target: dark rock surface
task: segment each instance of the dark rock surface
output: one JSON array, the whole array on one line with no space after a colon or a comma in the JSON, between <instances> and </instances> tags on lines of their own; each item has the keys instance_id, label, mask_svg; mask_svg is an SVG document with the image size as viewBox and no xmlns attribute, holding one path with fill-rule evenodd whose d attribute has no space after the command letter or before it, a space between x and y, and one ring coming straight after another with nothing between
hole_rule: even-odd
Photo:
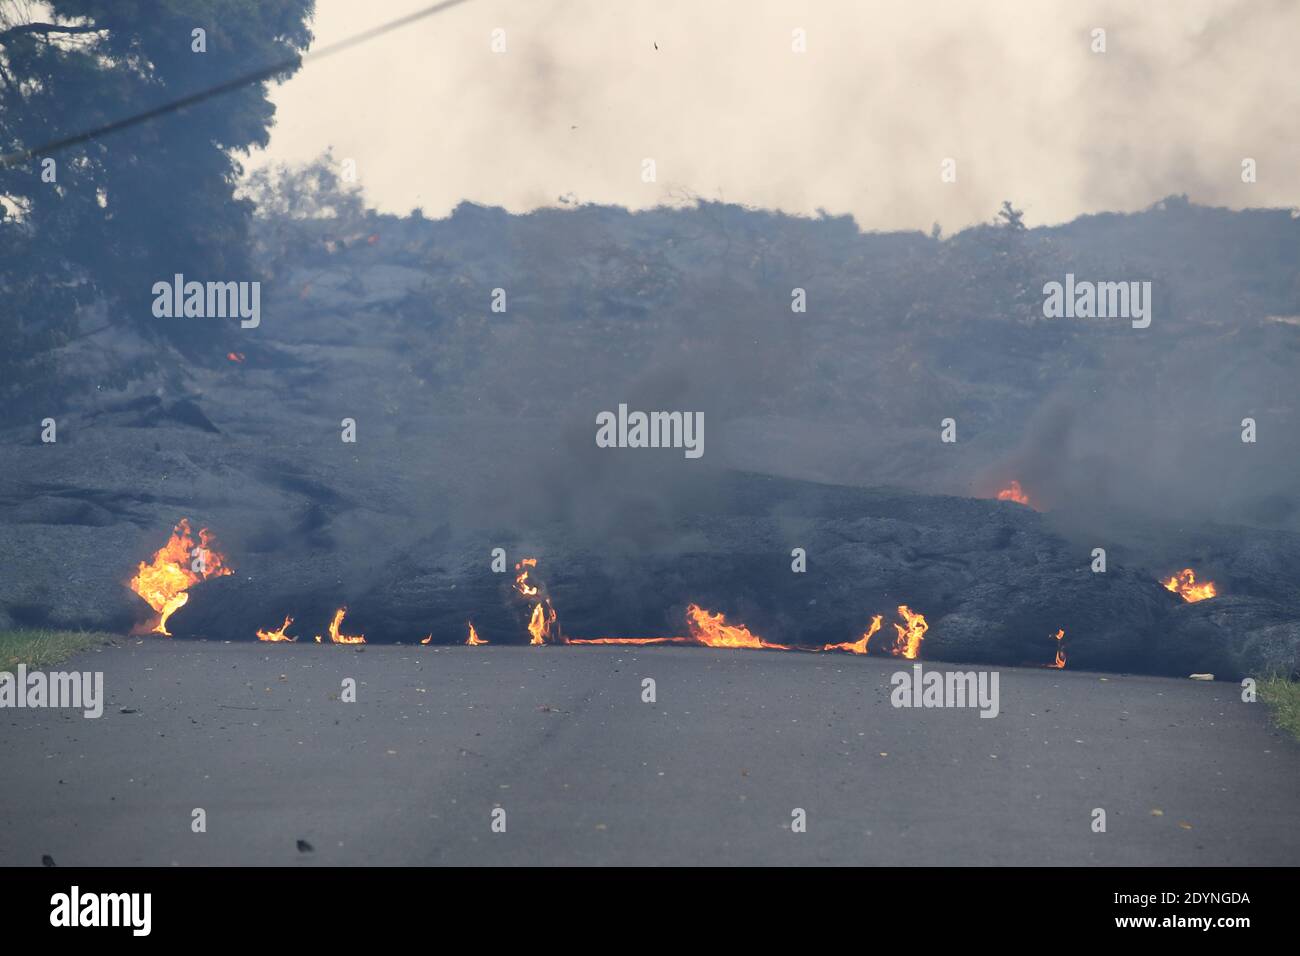
<instances>
[{"instance_id":1,"label":"dark rock surface","mask_svg":"<svg viewBox=\"0 0 1300 956\"><path fill-rule=\"evenodd\" d=\"M348 606L344 629L376 641L464 641L467 619L495 643L525 641L528 608L489 567L493 548L535 557L564 633L574 637L680 635L688 602L723 612L774 642L817 645L853 640L880 613L887 639L901 604L926 614L925 658L1045 665L1063 628L1070 665L1163 674L1296 672L1300 629L1300 511L1294 483L1297 448L1295 257L1300 228L1284 210L1232 213L1168 202L1133 216L1095 217L1014 238L980 227L949 240L864 233L846 219L803 220L715 205L635 214L595 207L518 216L467 205L440 222L377 216L354 225L359 245L321 242L342 224L293 222L267 227L264 320L204 363L111 329L68 347L56 444L40 442L42 411L0 433L0 624L127 630L146 610L123 585L182 517L213 531L234 575L202 583L172 622L176 633L242 641L292 615L301 640L323 634L335 607ZM1065 274L1151 276L1164 296L1148 336L1121 324L1044 322L1036 289ZM623 401L642 408L698 409L707 417L707 452L696 462L673 450L607 450L593 446L593 415ZM1188 606L1157 583L1185 566L1219 585L1221 597ZM1263 285L1225 249L1276 248L1275 277ZM1016 476L1045 512L985 499ZM159 374L112 392L115 364L152 361ZM815 308L791 319L789 289L807 284ZM1243 444L1237 424L1246 413L1260 418L1260 442ZM509 312L489 312L490 290L510 286ZM937 426L951 414L960 440L941 444ZM791 573L793 547L807 549L807 574ZM1093 548L1108 550L1107 573L1090 572ZM356 421L357 443L340 442L342 420Z\"/></svg>"},{"instance_id":2,"label":"dark rock surface","mask_svg":"<svg viewBox=\"0 0 1300 956\"><path fill-rule=\"evenodd\" d=\"M414 500L398 481L387 499L357 485L382 476L275 464L275 454L202 429L125 427L104 435L103 468L35 489L7 474L0 539L5 566L23 569L0 582L0 613L12 624L125 630L144 616L144 604L124 588L137 560L149 558L181 515L216 530L218 544L237 573L198 585L170 624L176 636L252 641L256 630L295 617L289 632L305 641L324 634L335 608L347 605L344 633L364 633L369 642L464 642L468 620L492 643L524 643L530 605L513 593L513 572L492 573L491 550L504 547L510 568L525 555L539 558L536 571L568 637L643 637L685 634L685 607L694 601L775 642L813 647L857 639L876 613L886 622L872 650L883 654L900 604L925 614L930 625L922 650L923 659L1044 666L1054 658L1056 629L1063 628L1070 667L1177 675L1206 670L1222 677L1297 670L1300 615L1295 586L1279 569L1294 565L1295 535L1240 528L1201 529L1194 547L1173 533L1174 547L1206 558L1202 573L1224 586L1224 596L1189 606L1156 580L1170 568L1112 559L1105 574L1090 571L1090 546L1057 531L1050 516L1012 503L826 485L736 472L717 473L681 501L658 548L602 548L568 522L536 520L525 528L462 527L446 512L430 531L419 527L439 511L426 502L418 523L402 517ZM141 461L163 470L135 469L114 449L133 439ZM807 572L791 571L791 549L807 552ZM94 458L96 438L78 441L80 455ZM24 455L61 454L62 450L33 447ZM149 435L170 450L153 453Z\"/></svg>"},{"instance_id":3,"label":"dark rock surface","mask_svg":"<svg viewBox=\"0 0 1300 956\"><path fill-rule=\"evenodd\" d=\"M542 528L528 544L509 543L511 560L528 553L540 559L534 579L543 583L568 637L647 637L685 634L685 607L692 602L727 615L772 642L813 647L858 639L874 614L884 614L886 638L901 603L925 614L931 626L921 653L927 659L1005 664L1046 664L1054 659L1056 630L1063 627L1071 666L1176 675L1205 671L1228 677L1296 669L1300 635L1300 612L1277 598L1229 595L1190 606L1161 586L1152 570L1112 565L1105 574L1090 571L1090 553L1053 532L1044 516L1012 503L914 495L888 490L844 489L749 475L727 476L727 513L682 515L684 550L613 557L573 543L563 527ZM513 574L491 573L488 542L450 541L444 532L422 541L381 573L379 583L350 602L346 632L365 632L370 640L412 642L430 632L439 643L463 641L469 619L483 638L502 643L525 642L528 605L512 591ZM244 629L298 610L305 634L322 632L336 604L333 594L315 588L287 595L279 582L229 578L206 584L177 616L179 633L240 639L231 622ZM806 573L792 573L790 551L799 546L809 554Z\"/></svg>"}]
</instances>

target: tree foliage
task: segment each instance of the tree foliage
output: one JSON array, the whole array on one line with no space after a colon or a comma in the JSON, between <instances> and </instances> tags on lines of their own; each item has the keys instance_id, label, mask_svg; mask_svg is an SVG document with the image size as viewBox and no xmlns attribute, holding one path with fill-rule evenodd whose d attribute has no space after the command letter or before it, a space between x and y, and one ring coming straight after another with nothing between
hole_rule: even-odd
<instances>
[{"instance_id":1,"label":"tree foliage","mask_svg":"<svg viewBox=\"0 0 1300 956\"><path fill-rule=\"evenodd\" d=\"M131 127L0 169L0 332L7 345L0 353L0 387L7 402L38 389L50 370L50 351L75 333L77 307L104 302L113 323L170 341L192 353L216 352L216 340L231 331L221 323L160 321L152 316L152 284L180 272L199 281L254 279L247 238L252 204L233 195L242 170L237 154L266 144L275 113L262 80ZM11 156L121 120L295 56L308 46L314 0L55 0L43 4L0 0L0 153ZM203 30L206 52L195 51L195 30Z\"/></svg>"}]
</instances>

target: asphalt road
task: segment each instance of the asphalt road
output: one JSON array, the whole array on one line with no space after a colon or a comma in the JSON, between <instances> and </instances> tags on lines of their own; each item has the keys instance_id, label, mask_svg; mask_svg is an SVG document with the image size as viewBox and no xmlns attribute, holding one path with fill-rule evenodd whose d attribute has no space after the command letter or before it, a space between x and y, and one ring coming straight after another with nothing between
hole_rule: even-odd
<instances>
[{"instance_id":1,"label":"asphalt road","mask_svg":"<svg viewBox=\"0 0 1300 956\"><path fill-rule=\"evenodd\" d=\"M1032 669L1001 669L999 717L981 720L976 710L897 709L889 705L889 678L900 662L869 657L665 647L343 647L175 642L159 638L88 652L54 669L102 670L108 702L100 720L58 710L0 710L0 865L38 865L47 853L60 865L201 864L1143 864L1300 864L1300 746L1269 725L1263 704L1245 704L1235 684ZM340 700L344 677L357 683L356 703ZM206 810L206 833L192 832L194 808ZM654 679L657 702L643 703L642 679ZM1092 832L1094 807L1106 811L1106 832ZM791 828L794 808L806 811L806 833ZM491 829L497 807L505 811L505 833Z\"/></svg>"}]
</instances>

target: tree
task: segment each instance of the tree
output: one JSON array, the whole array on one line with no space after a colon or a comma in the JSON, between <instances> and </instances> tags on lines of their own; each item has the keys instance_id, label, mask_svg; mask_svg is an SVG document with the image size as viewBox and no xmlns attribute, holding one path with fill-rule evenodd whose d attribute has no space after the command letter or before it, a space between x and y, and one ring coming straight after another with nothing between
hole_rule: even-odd
<instances>
[{"instance_id":1,"label":"tree","mask_svg":"<svg viewBox=\"0 0 1300 956\"><path fill-rule=\"evenodd\" d=\"M1002 227L1015 231L1023 230L1026 228L1023 221L1023 211L1014 208L1009 200L1004 200L998 214L998 218Z\"/></svg>"},{"instance_id":2,"label":"tree","mask_svg":"<svg viewBox=\"0 0 1300 956\"><path fill-rule=\"evenodd\" d=\"M237 323L160 320L152 316L152 284L179 273L202 281L255 279L247 240L252 204L233 195L242 169L236 154L267 143L274 112L264 79L87 142L0 169L0 329L8 351L0 361L0 388L7 403L48 375L50 350L75 332L75 309L92 301L106 302L113 322L133 325L148 337L170 341L192 355L217 355L220 340L238 329ZM293 59L308 46L314 0L52 0L46 3L0 0L0 152L9 157L134 115L265 67L290 61L279 80L293 71Z\"/></svg>"}]
</instances>

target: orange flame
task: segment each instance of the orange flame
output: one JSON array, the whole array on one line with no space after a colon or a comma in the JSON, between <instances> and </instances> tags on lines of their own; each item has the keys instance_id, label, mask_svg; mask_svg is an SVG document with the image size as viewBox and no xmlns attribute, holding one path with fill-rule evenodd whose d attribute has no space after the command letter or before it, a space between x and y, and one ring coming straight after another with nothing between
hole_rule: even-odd
<instances>
[{"instance_id":1,"label":"orange flame","mask_svg":"<svg viewBox=\"0 0 1300 956\"><path fill-rule=\"evenodd\" d=\"M1190 568L1186 568L1177 574L1162 582L1164 587L1169 591L1179 594L1185 602L1193 603L1217 596L1217 589L1213 582L1196 583L1195 572Z\"/></svg>"},{"instance_id":2,"label":"orange flame","mask_svg":"<svg viewBox=\"0 0 1300 956\"><path fill-rule=\"evenodd\" d=\"M920 645L928 628L928 624L923 614L913 612L907 605L900 605L897 610L899 615L905 620L905 625L893 624L898 635L891 653L895 656L900 656L909 660L918 658Z\"/></svg>"},{"instance_id":3,"label":"orange flame","mask_svg":"<svg viewBox=\"0 0 1300 956\"><path fill-rule=\"evenodd\" d=\"M423 645L427 645L431 643L432 636L431 632L424 638L419 642Z\"/></svg>"},{"instance_id":4,"label":"orange flame","mask_svg":"<svg viewBox=\"0 0 1300 956\"><path fill-rule=\"evenodd\" d=\"M1033 508L1029 497L1022 489L1018 480L1012 480L1009 486L999 491L996 496L997 500L1011 501L1028 507Z\"/></svg>"},{"instance_id":5,"label":"orange flame","mask_svg":"<svg viewBox=\"0 0 1300 956\"><path fill-rule=\"evenodd\" d=\"M535 568L538 560L534 558L525 558L516 565L516 570L520 572L516 577L515 586L519 593L527 598L539 595L539 588L528 581L530 569Z\"/></svg>"},{"instance_id":6,"label":"orange flame","mask_svg":"<svg viewBox=\"0 0 1300 956\"><path fill-rule=\"evenodd\" d=\"M563 643L578 645L618 645L641 646L667 644L698 644L709 647L728 648L827 651L843 650L858 654L867 654L869 640L882 629L883 615L874 615L869 627L856 642L828 644L821 647L798 647L768 642L742 625L727 624L724 614L711 612L693 603L687 607L687 623L690 636L672 636L641 638L565 638ZM925 617L904 605L897 608L907 626L894 624L899 636L890 652L911 659L919 656L919 648L928 626Z\"/></svg>"},{"instance_id":7,"label":"orange flame","mask_svg":"<svg viewBox=\"0 0 1300 956\"><path fill-rule=\"evenodd\" d=\"M340 628L347 610L346 606L337 609L328 629L331 641L336 644L362 644L366 643L364 635L349 635L341 633ZM317 643L322 643L321 635L317 635L315 639Z\"/></svg>"},{"instance_id":8,"label":"orange flame","mask_svg":"<svg viewBox=\"0 0 1300 956\"><path fill-rule=\"evenodd\" d=\"M523 558L516 566L517 573L515 587L519 594L527 598L541 598L533 607L527 629L531 636L530 645L539 645L547 643L554 634L558 639L557 614L549 599L541 595L541 588L529 580L529 571L537 565L537 558Z\"/></svg>"},{"instance_id":9,"label":"orange flame","mask_svg":"<svg viewBox=\"0 0 1300 956\"><path fill-rule=\"evenodd\" d=\"M857 654L866 655L868 651L868 643L871 637L881 630L882 622L882 615L875 615L868 630L862 635L858 641L833 644L825 644L823 651L842 650Z\"/></svg>"},{"instance_id":10,"label":"orange flame","mask_svg":"<svg viewBox=\"0 0 1300 956\"><path fill-rule=\"evenodd\" d=\"M188 588L207 578L233 574L225 564L225 557L213 547L214 539L206 528L200 529L198 545L193 539L188 519L182 518L176 525L167 543L155 553L151 563L140 562L137 573L128 584L131 590L143 598L158 615L158 620L136 629L132 633L156 633L171 637L165 626L169 617L188 601ZM195 570L194 564L199 564L200 570Z\"/></svg>"},{"instance_id":11,"label":"orange flame","mask_svg":"<svg viewBox=\"0 0 1300 956\"><path fill-rule=\"evenodd\" d=\"M271 642L291 642L296 641L296 637L291 637L287 635L287 629L293 622L293 618L286 615L282 624L277 630L268 630L258 629L256 632L257 640Z\"/></svg>"},{"instance_id":12,"label":"orange flame","mask_svg":"<svg viewBox=\"0 0 1300 956\"><path fill-rule=\"evenodd\" d=\"M1064 633L1064 629L1058 629L1058 631L1054 636L1057 643L1056 653L1054 662L1046 666L1056 669L1063 669L1066 664L1066 655L1063 643Z\"/></svg>"},{"instance_id":13,"label":"orange flame","mask_svg":"<svg viewBox=\"0 0 1300 956\"><path fill-rule=\"evenodd\" d=\"M790 646L770 643L752 633L743 625L727 625L723 612L714 613L706 610L693 603L687 607L687 623L692 639L706 646L721 648L742 648L791 650Z\"/></svg>"},{"instance_id":14,"label":"orange flame","mask_svg":"<svg viewBox=\"0 0 1300 956\"><path fill-rule=\"evenodd\" d=\"M551 629L558 616L548 601L534 605L528 629L531 636L530 645L540 645L546 643L546 639L551 636Z\"/></svg>"},{"instance_id":15,"label":"orange flame","mask_svg":"<svg viewBox=\"0 0 1300 956\"><path fill-rule=\"evenodd\" d=\"M468 628L468 637L466 643L467 646L480 646L490 643L480 638L472 622L467 622Z\"/></svg>"}]
</instances>

